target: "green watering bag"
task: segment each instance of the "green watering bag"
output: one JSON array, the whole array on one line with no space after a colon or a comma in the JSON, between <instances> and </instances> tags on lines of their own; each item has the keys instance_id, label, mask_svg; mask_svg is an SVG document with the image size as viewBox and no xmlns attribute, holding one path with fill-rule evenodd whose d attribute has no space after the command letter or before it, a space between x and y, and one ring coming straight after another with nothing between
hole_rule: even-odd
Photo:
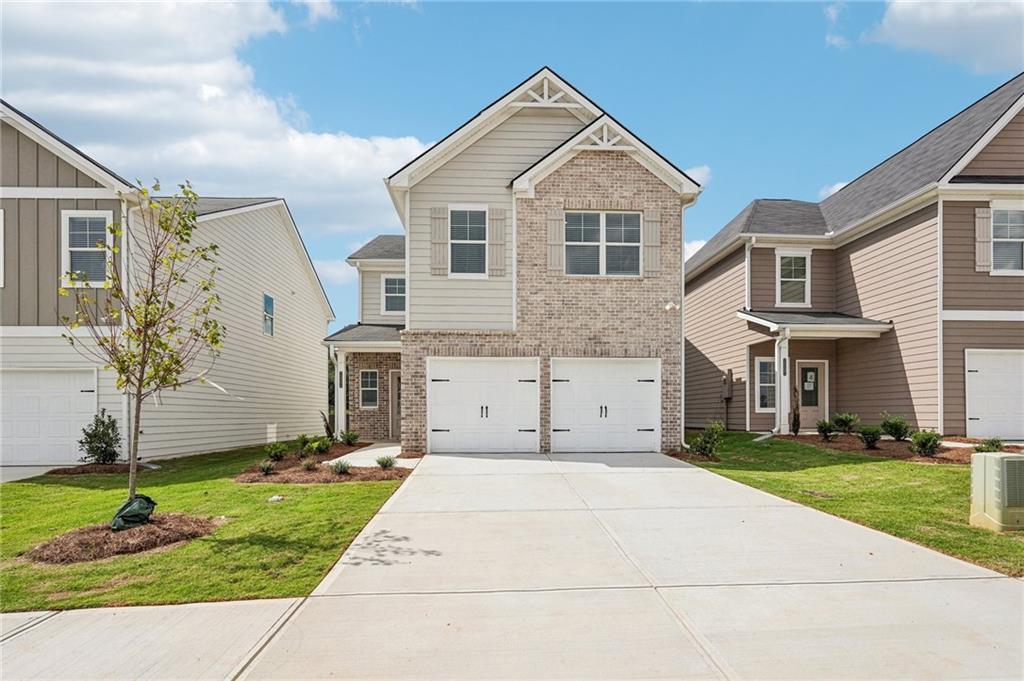
<instances>
[{"instance_id":1,"label":"green watering bag","mask_svg":"<svg viewBox=\"0 0 1024 681\"><path fill-rule=\"evenodd\" d=\"M111 528L115 531L131 528L147 523L156 505L155 501L148 496L139 494L133 499L127 500L117 511L111 522Z\"/></svg>"}]
</instances>

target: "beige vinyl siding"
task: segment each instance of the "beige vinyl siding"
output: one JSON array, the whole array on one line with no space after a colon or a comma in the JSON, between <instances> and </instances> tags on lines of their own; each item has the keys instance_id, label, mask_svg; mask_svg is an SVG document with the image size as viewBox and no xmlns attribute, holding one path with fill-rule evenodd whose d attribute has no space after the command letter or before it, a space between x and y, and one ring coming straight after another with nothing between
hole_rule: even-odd
<instances>
[{"instance_id":1,"label":"beige vinyl siding","mask_svg":"<svg viewBox=\"0 0 1024 681\"><path fill-rule=\"evenodd\" d=\"M410 193L409 244L409 328L430 329L511 329L513 320L512 237L511 222L506 232L506 264L504 276L481 279L452 279L430 273L430 208L455 203L484 204L491 208L504 208L511 219L512 199L509 184L514 177L581 129L583 124L568 112L557 109L524 109L509 118L414 186Z\"/></svg>"},{"instance_id":2,"label":"beige vinyl siding","mask_svg":"<svg viewBox=\"0 0 1024 681\"><path fill-rule=\"evenodd\" d=\"M327 409L327 351L321 344L329 320L318 287L309 274L306 258L279 208L271 207L201 222L196 234L200 241L211 241L219 246L217 286L222 308L216 317L226 328L224 348L209 375L228 395L208 385L192 385L162 394L159 405L147 401L143 414L143 435L139 443L147 456L166 456L219 450L267 441L269 424L276 424L277 439L290 439L302 432L313 434L323 432L319 411ZM273 295L275 306L275 331L272 337L263 334L263 292Z\"/></svg>"},{"instance_id":3,"label":"beige vinyl siding","mask_svg":"<svg viewBox=\"0 0 1024 681\"><path fill-rule=\"evenodd\" d=\"M977 272L975 266L975 208L989 206L989 202L943 201L943 309L1010 310L1024 310L1024 277L991 275L987 272Z\"/></svg>"},{"instance_id":4,"label":"beige vinyl siding","mask_svg":"<svg viewBox=\"0 0 1024 681\"><path fill-rule=\"evenodd\" d=\"M965 349L1024 349L1024 322L991 322L945 321L943 328L944 432L950 435L966 435Z\"/></svg>"},{"instance_id":5,"label":"beige vinyl siding","mask_svg":"<svg viewBox=\"0 0 1024 681\"><path fill-rule=\"evenodd\" d=\"M102 186L97 181L38 144L9 124L0 123L0 186L9 187L29 187L94 188Z\"/></svg>"},{"instance_id":6,"label":"beige vinyl siding","mask_svg":"<svg viewBox=\"0 0 1024 681\"><path fill-rule=\"evenodd\" d=\"M751 287L751 309L764 311L776 309L793 310L792 306L776 307L776 280L777 276L775 248L755 247L751 249L750 263L751 267L750 283ZM822 311L833 311L835 302L834 291L834 251L827 249L813 249L811 255L810 271L811 277L811 309Z\"/></svg>"},{"instance_id":7,"label":"beige vinyl siding","mask_svg":"<svg viewBox=\"0 0 1024 681\"><path fill-rule=\"evenodd\" d=\"M965 176L994 175L1024 175L1024 112L1020 112L1010 120L1007 124L978 154L963 170L960 174Z\"/></svg>"},{"instance_id":8,"label":"beige vinyl siding","mask_svg":"<svg viewBox=\"0 0 1024 681\"><path fill-rule=\"evenodd\" d=\"M792 392L798 361L826 361L828 365L828 377L827 381L829 417L836 412L838 394L835 377L836 363L836 341L828 340L795 339L790 341L789 349L790 365L792 369L790 377L790 388ZM755 431L769 431L775 427L775 413L756 413L756 360L760 357L774 357L775 340L769 340L751 346L749 372L751 378L748 393L750 401L750 430ZM814 430L816 424L803 423L800 430ZM788 414L783 425L784 432L789 432ZM795 397L791 397L791 403L795 405L797 401Z\"/></svg>"},{"instance_id":9,"label":"beige vinyl siding","mask_svg":"<svg viewBox=\"0 0 1024 681\"><path fill-rule=\"evenodd\" d=\"M360 269L360 322L367 324L388 324L393 325L404 324L404 315L382 315L382 304L381 293L382 275L395 276L404 278L404 263L397 263L388 269L382 266L371 269L364 266Z\"/></svg>"},{"instance_id":10,"label":"beige vinyl siding","mask_svg":"<svg viewBox=\"0 0 1024 681\"><path fill-rule=\"evenodd\" d=\"M864 423L877 423L879 411L885 410L905 416L916 427L937 427L938 417L937 226L937 206L933 204L838 249L835 256L836 276L836 311L894 323L894 329L877 339L840 339L836 345L836 370L832 373L838 389L838 402L832 410L858 413Z\"/></svg>"}]
</instances>

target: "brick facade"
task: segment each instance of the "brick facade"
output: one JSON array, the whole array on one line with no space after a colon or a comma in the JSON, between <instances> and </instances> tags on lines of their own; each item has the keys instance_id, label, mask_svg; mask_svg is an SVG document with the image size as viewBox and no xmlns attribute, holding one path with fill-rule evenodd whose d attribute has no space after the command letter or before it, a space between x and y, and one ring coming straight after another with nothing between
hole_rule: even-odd
<instances>
[{"instance_id":1,"label":"brick facade","mask_svg":"<svg viewBox=\"0 0 1024 681\"><path fill-rule=\"evenodd\" d=\"M680 311L665 311L666 302L681 304L682 232L680 195L624 152L583 151L537 185L534 199L517 199L517 331L468 331L406 330L402 332L403 376L403 450L426 451L426 356L504 357L540 357L540 451L550 451L550 357L660 358L662 362L662 447L667 448L679 446L681 384ZM658 275L641 277L572 277L548 270L548 216L552 211L570 209L660 211L660 269Z\"/></svg>"},{"instance_id":2,"label":"brick facade","mask_svg":"<svg viewBox=\"0 0 1024 681\"><path fill-rule=\"evenodd\" d=\"M359 353L347 353L346 362L348 418L348 428L359 433L362 439L376 441L398 439L399 433L391 435L390 430L390 371L402 369L401 353ZM378 406L374 409L360 407L360 371L374 369L378 371L378 383L379 389Z\"/></svg>"}]
</instances>

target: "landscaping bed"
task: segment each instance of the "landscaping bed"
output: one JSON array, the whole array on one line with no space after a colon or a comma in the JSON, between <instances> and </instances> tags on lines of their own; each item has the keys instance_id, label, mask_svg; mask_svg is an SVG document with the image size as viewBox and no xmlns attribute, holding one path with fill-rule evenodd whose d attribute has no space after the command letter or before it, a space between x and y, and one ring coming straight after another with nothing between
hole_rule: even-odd
<instances>
[{"instance_id":1,"label":"landscaping bed","mask_svg":"<svg viewBox=\"0 0 1024 681\"><path fill-rule=\"evenodd\" d=\"M76 475L103 474L128 474L130 469L129 463L113 463L109 464L93 463L86 463L74 466L58 468L53 469L47 472L48 475L65 475L69 476ZM138 470L142 470L141 464Z\"/></svg>"},{"instance_id":2,"label":"landscaping bed","mask_svg":"<svg viewBox=\"0 0 1024 681\"><path fill-rule=\"evenodd\" d=\"M235 481L241 483L267 483L312 484L402 480L410 474L410 469L395 467L383 468L379 466L371 467L359 467L351 466L343 473L332 470L325 462L334 460L351 452L366 446L366 442L353 445L345 445L335 443L327 452L319 453L301 452L297 450L286 453L282 459L275 461L266 460L248 467L235 477ZM265 472L264 467L268 462L272 464L272 469Z\"/></svg>"},{"instance_id":3,"label":"landscaping bed","mask_svg":"<svg viewBox=\"0 0 1024 681\"><path fill-rule=\"evenodd\" d=\"M927 464L970 464L971 457L974 452L973 448L940 447L936 455L931 457L918 455L911 451L909 441L881 440L877 443L877 449L867 449L858 437L852 434L839 434L833 440L825 442L819 435L775 435L774 439L794 441L813 446L848 452L855 452L868 456L891 458Z\"/></svg>"}]
</instances>

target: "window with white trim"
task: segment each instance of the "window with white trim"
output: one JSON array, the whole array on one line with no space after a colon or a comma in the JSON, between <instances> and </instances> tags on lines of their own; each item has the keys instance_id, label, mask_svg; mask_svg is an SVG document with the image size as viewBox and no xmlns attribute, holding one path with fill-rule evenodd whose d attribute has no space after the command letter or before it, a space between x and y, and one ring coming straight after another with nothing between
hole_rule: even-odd
<instances>
[{"instance_id":1,"label":"window with white trim","mask_svg":"<svg viewBox=\"0 0 1024 681\"><path fill-rule=\"evenodd\" d=\"M992 269L998 271L1024 271L1024 210L993 208L992 213Z\"/></svg>"},{"instance_id":2,"label":"window with white trim","mask_svg":"<svg viewBox=\"0 0 1024 681\"><path fill-rule=\"evenodd\" d=\"M108 248L109 226L113 221L113 211L79 210L66 210L61 212L62 220L62 267L66 285L74 287L102 286L107 279L107 268L112 262L112 249Z\"/></svg>"},{"instance_id":3,"label":"window with white trim","mask_svg":"<svg viewBox=\"0 0 1024 681\"><path fill-rule=\"evenodd\" d=\"M792 252L777 250L776 255L777 281L777 292L776 303L780 306L810 306L810 252Z\"/></svg>"},{"instance_id":4,"label":"window with white trim","mask_svg":"<svg viewBox=\"0 0 1024 681\"><path fill-rule=\"evenodd\" d=\"M574 275L640 276L641 264L641 218L639 213L625 212L565 212L565 274Z\"/></svg>"},{"instance_id":5,"label":"window with white trim","mask_svg":"<svg viewBox=\"0 0 1024 681\"><path fill-rule=\"evenodd\" d=\"M400 276L392 276L384 274L381 279L382 295L382 303L381 314L386 315L403 315L405 311L406 299L406 281L404 277Z\"/></svg>"},{"instance_id":6,"label":"window with white trim","mask_svg":"<svg viewBox=\"0 0 1024 681\"><path fill-rule=\"evenodd\" d=\"M275 319L274 298L268 294L264 293L263 296L263 332L265 335L274 336L274 323Z\"/></svg>"},{"instance_id":7,"label":"window with white trim","mask_svg":"<svg viewBox=\"0 0 1024 681\"><path fill-rule=\"evenodd\" d=\"M449 261L449 275L487 276L487 207L459 207L449 207L450 254Z\"/></svg>"},{"instance_id":8,"label":"window with white trim","mask_svg":"<svg viewBox=\"0 0 1024 681\"><path fill-rule=\"evenodd\" d=\"M379 376L377 370L360 370L360 407L364 409L374 409L378 407L379 399L379 386L378 382Z\"/></svg>"},{"instance_id":9,"label":"window with white trim","mask_svg":"<svg viewBox=\"0 0 1024 681\"><path fill-rule=\"evenodd\" d=\"M775 362L774 358L758 357L755 361L755 413L775 413L776 395L776 381Z\"/></svg>"}]
</instances>

